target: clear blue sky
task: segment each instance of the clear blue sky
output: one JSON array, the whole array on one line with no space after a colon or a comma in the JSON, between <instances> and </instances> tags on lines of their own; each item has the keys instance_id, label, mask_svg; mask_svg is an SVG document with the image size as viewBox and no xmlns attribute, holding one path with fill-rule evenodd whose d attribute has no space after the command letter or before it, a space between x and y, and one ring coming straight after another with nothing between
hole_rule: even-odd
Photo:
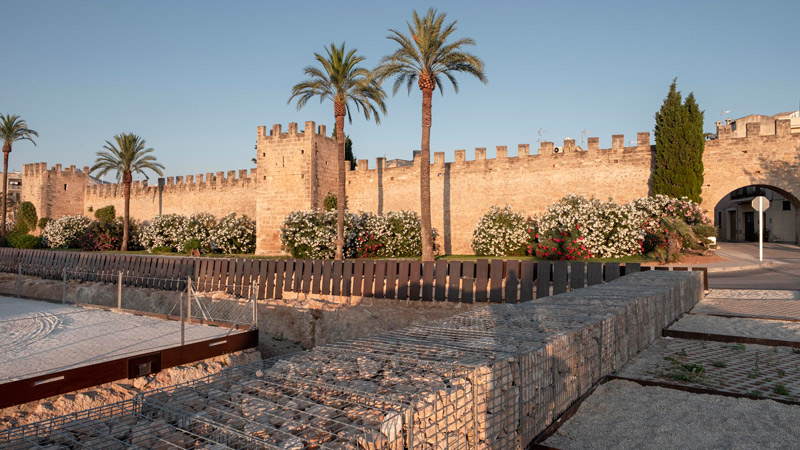
<instances>
[{"instance_id":1,"label":"clear blue sky","mask_svg":"<svg viewBox=\"0 0 800 450\"><path fill-rule=\"evenodd\" d=\"M360 50L370 68L395 47L385 38L388 28L404 28L413 8L424 11L431 3L412 2L122 1L3 1L0 46L0 112L20 114L41 136L36 147L22 141L10 156L12 170L30 162L90 165L106 139L123 130L143 135L171 176L251 167L257 125L311 121L332 126L332 105L313 103L300 112L287 102L292 85L303 79L302 70L327 43L344 41ZM800 58L797 54L800 2L796 1L694 1L570 2L436 2L434 6L458 21L458 34L476 39L474 53L486 60L488 86L462 75L460 94L449 89L433 98L432 151L444 151L451 162L453 150L465 148L471 160L473 147L487 147L490 158L496 145L508 145L511 156L520 142L535 148L539 127L548 130L544 138L559 143L568 135L580 143L582 129L600 138L601 148L610 146L611 134L624 133L628 142L639 131L653 131L653 117L675 76L684 95L693 90L706 115L706 129L711 132L723 109L734 118L754 113L770 114L797 109L800 98ZM421 93L415 89L409 97L404 90L387 100L389 113L379 126L358 116L347 127L357 158L408 158L420 145Z\"/></svg>"}]
</instances>

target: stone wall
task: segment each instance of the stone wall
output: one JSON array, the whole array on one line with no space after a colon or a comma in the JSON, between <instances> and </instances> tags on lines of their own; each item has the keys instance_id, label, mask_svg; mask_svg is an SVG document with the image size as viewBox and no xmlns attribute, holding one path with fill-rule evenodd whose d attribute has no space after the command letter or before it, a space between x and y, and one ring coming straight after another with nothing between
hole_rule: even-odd
<instances>
[{"instance_id":1,"label":"stone wall","mask_svg":"<svg viewBox=\"0 0 800 450\"><path fill-rule=\"evenodd\" d=\"M764 186L776 191L789 200L795 208L795 241L800 243L800 200L800 133L791 133L789 118L775 121L775 130L767 129L762 134L761 123L747 123L747 136L739 138L733 137L732 125L718 125L718 139L706 141L703 161L705 170L702 194L702 207L709 212L709 217L713 219L713 211L718 202L735 189L749 185Z\"/></svg>"},{"instance_id":2,"label":"stone wall","mask_svg":"<svg viewBox=\"0 0 800 450\"><path fill-rule=\"evenodd\" d=\"M189 215L201 212L207 212L219 217L235 212L254 218L256 214L256 168L249 170L245 169L233 171L171 177L166 177L166 181L162 194L162 214L176 214ZM92 217L92 211L112 204L120 217L124 209L123 185L110 184L104 185L87 186L83 203L83 214ZM151 185L144 181L133 181L130 207L131 217L137 220L151 219L159 214L159 189L157 185Z\"/></svg>"},{"instance_id":3,"label":"stone wall","mask_svg":"<svg viewBox=\"0 0 800 450\"><path fill-rule=\"evenodd\" d=\"M31 201L36 208L38 217L56 218L67 215L79 215L83 211L84 189L89 184L88 167L84 167L80 171L73 165L64 170L59 163L48 170L46 162L23 165L22 201Z\"/></svg>"}]
</instances>

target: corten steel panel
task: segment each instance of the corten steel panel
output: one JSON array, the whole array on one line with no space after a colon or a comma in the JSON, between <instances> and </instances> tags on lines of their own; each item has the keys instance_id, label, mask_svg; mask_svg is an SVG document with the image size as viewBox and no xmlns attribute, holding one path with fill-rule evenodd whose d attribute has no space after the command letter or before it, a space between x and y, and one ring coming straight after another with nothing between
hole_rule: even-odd
<instances>
[{"instance_id":1,"label":"corten steel panel","mask_svg":"<svg viewBox=\"0 0 800 450\"><path fill-rule=\"evenodd\" d=\"M322 280L321 293L324 295L329 295L331 292L330 288L331 284L332 266L332 260L324 260L322 270Z\"/></svg>"},{"instance_id":2,"label":"corten steel panel","mask_svg":"<svg viewBox=\"0 0 800 450\"><path fill-rule=\"evenodd\" d=\"M386 281L385 298L392 299L396 299L397 287L397 271L398 267L397 262L391 260L386 262Z\"/></svg>"},{"instance_id":3,"label":"corten steel panel","mask_svg":"<svg viewBox=\"0 0 800 450\"><path fill-rule=\"evenodd\" d=\"M306 261L307 260L296 260L295 267L293 275L293 279L292 288L293 292L297 292L297 293L301 292L303 276L303 267Z\"/></svg>"},{"instance_id":4,"label":"corten steel panel","mask_svg":"<svg viewBox=\"0 0 800 450\"><path fill-rule=\"evenodd\" d=\"M285 271L286 271L286 260L276 260L275 275L275 288L274 299L282 299L283 288Z\"/></svg>"},{"instance_id":5,"label":"corten steel panel","mask_svg":"<svg viewBox=\"0 0 800 450\"><path fill-rule=\"evenodd\" d=\"M312 270L313 268L312 281L312 288L311 292L314 294L321 294L322 272L322 260L314 260Z\"/></svg>"},{"instance_id":6,"label":"corten steel panel","mask_svg":"<svg viewBox=\"0 0 800 450\"><path fill-rule=\"evenodd\" d=\"M342 261L334 261L333 265L333 269L332 286L331 293L334 295L341 295L341 283L343 270L343 266Z\"/></svg>"},{"instance_id":7,"label":"corten steel panel","mask_svg":"<svg viewBox=\"0 0 800 450\"><path fill-rule=\"evenodd\" d=\"M205 274L205 279L203 285L204 291L211 291L214 283L214 278L215 274L214 270L215 266L215 261L210 259L206 265Z\"/></svg>"},{"instance_id":8,"label":"corten steel panel","mask_svg":"<svg viewBox=\"0 0 800 450\"><path fill-rule=\"evenodd\" d=\"M605 281L608 282L612 281L620 277L620 263L610 262L605 264L604 270L605 272Z\"/></svg>"},{"instance_id":9,"label":"corten steel panel","mask_svg":"<svg viewBox=\"0 0 800 450\"><path fill-rule=\"evenodd\" d=\"M518 303L519 301L517 297L518 293L519 280L520 276L519 272L520 268L520 261L510 260L506 262L505 278L506 280L504 298L504 303Z\"/></svg>"},{"instance_id":10,"label":"corten steel panel","mask_svg":"<svg viewBox=\"0 0 800 450\"><path fill-rule=\"evenodd\" d=\"M537 264L537 282L536 297L541 298L549 296L550 294L551 266L551 261L539 261Z\"/></svg>"},{"instance_id":11,"label":"corten steel panel","mask_svg":"<svg viewBox=\"0 0 800 450\"><path fill-rule=\"evenodd\" d=\"M352 291L353 269L353 261L343 261L342 286L342 290L341 295L349 297Z\"/></svg>"},{"instance_id":12,"label":"corten steel panel","mask_svg":"<svg viewBox=\"0 0 800 450\"><path fill-rule=\"evenodd\" d=\"M670 267L661 266L657 266L653 268L655 269L653 270L666 271L670 271Z\"/></svg>"},{"instance_id":13,"label":"corten steel panel","mask_svg":"<svg viewBox=\"0 0 800 450\"><path fill-rule=\"evenodd\" d=\"M567 291L568 266L566 261L555 261L553 267L553 295L564 293Z\"/></svg>"},{"instance_id":14,"label":"corten steel panel","mask_svg":"<svg viewBox=\"0 0 800 450\"><path fill-rule=\"evenodd\" d=\"M201 258L196 266L196 272L193 277L195 284L195 290L202 292L205 292L206 273L208 262L208 260L204 258Z\"/></svg>"},{"instance_id":15,"label":"corten steel panel","mask_svg":"<svg viewBox=\"0 0 800 450\"><path fill-rule=\"evenodd\" d=\"M424 262L422 265L423 276L422 279L422 290L421 299L424 301L432 301L433 299L434 268L434 262Z\"/></svg>"},{"instance_id":16,"label":"corten steel panel","mask_svg":"<svg viewBox=\"0 0 800 450\"><path fill-rule=\"evenodd\" d=\"M534 287L535 271L536 265L533 261L523 260L520 265L520 302L530 301L534 299Z\"/></svg>"},{"instance_id":17,"label":"corten steel panel","mask_svg":"<svg viewBox=\"0 0 800 450\"><path fill-rule=\"evenodd\" d=\"M409 273L410 277L409 282L409 299L414 300L420 300L421 280L421 274L422 266L419 261L412 261L409 266Z\"/></svg>"},{"instance_id":18,"label":"corten steel panel","mask_svg":"<svg viewBox=\"0 0 800 450\"><path fill-rule=\"evenodd\" d=\"M374 261L370 260L364 262L363 281L363 286L362 293L364 297L371 297L373 294L373 287L375 282L374 271L375 266Z\"/></svg>"},{"instance_id":19,"label":"corten steel panel","mask_svg":"<svg viewBox=\"0 0 800 450\"><path fill-rule=\"evenodd\" d=\"M626 263L624 267L624 274L627 275L633 273L640 272L641 270L641 264L639 263Z\"/></svg>"},{"instance_id":20,"label":"corten steel panel","mask_svg":"<svg viewBox=\"0 0 800 450\"><path fill-rule=\"evenodd\" d=\"M600 262L589 262L587 268L587 284L590 286L602 283L603 275L603 264Z\"/></svg>"},{"instance_id":21,"label":"corten steel panel","mask_svg":"<svg viewBox=\"0 0 800 450\"><path fill-rule=\"evenodd\" d=\"M489 266L488 260L482 259L477 260L476 270L475 299L476 302L486 302L488 298L488 288Z\"/></svg>"},{"instance_id":22,"label":"corten steel panel","mask_svg":"<svg viewBox=\"0 0 800 450\"><path fill-rule=\"evenodd\" d=\"M286 267L284 273L284 279L283 292L291 292L293 287L293 278L295 275L297 260L295 259L291 259L286 261Z\"/></svg>"},{"instance_id":23,"label":"corten steel panel","mask_svg":"<svg viewBox=\"0 0 800 450\"><path fill-rule=\"evenodd\" d=\"M571 263L570 278L570 286L572 290L579 289L585 287L586 266L586 262L580 262L576 261Z\"/></svg>"},{"instance_id":24,"label":"corten steel panel","mask_svg":"<svg viewBox=\"0 0 800 450\"><path fill-rule=\"evenodd\" d=\"M470 304L474 302L474 289L475 279L471 277L462 277L462 287L461 302L464 303Z\"/></svg>"},{"instance_id":25,"label":"corten steel panel","mask_svg":"<svg viewBox=\"0 0 800 450\"><path fill-rule=\"evenodd\" d=\"M384 290L386 267L386 261L376 261L375 263L373 297L378 298L384 298Z\"/></svg>"},{"instance_id":26,"label":"corten steel panel","mask_svg":"<svg viewBox=\"0 0 800 450\"><path fill-rule=\"evenodd\" d=\"M398 266L398 277L397 298L400 300L407 300L409 291L408 285L409 281L409 271L410 263L407 261L399 261Z\"/></svg>"},{"instance_id":27,"label":"corten steel panel","mask_svg":"<svg viewBox=\"0 0 800 450\"><path fill-rule=\"evenodd\" d=\"M252 261L249 259L244 259L244 266L242 282L242 291L241 295L244 297L249 297L250 293L250 289L252 273Z\"/></svg>"},{"instance_id":28,"label":"corten steel panel","mask_svg":"<svg viewBox=\"0 0 800 450\"><path fill-rule=\"evenodd\" d=\"M210 290L214 291L219 290L221 283L221 276L223 261L222 259L217 259L215 258L213 262L213 269L211 275L211 281Z\"/></svg>"},{"instance_id":29,"label":"corten steel panel","mask_svg":"<svg viewBox=\"0 0 800 450\"><path fill-rule=\"evenodd\" d=\"M448 262L444 260L440 260L435 262L435 299L438 301L444 301L446 293L446 282L447 278Z\"/></svg>"},{"instance_id":30,"label":"corten steel panel","mask_svg":"<svg viewBox=\"0 0 800 450\"><path fill-rule=\"evenodd\" d=\"M266 285L266 289L264 295L264 299L280 298L276 296L276 283L275 279L277 268L277 261L271 260L267 263Z\"/></svg>"},{"instance_id":31,"label":"corten steel panel","mask_svg":"<svg viewBox=\"0 0 800 450\"><path fill-rule=\"evenodd\" d=\"M0 385L0 408L16 405L95 386L113 381L128 378L130 361L142 360L144 355L137 355L117 359L87 366L80 367L7 383ZM253 330L222 337L148 353L151 359L154 353L160 354L160 370L257 346L258 342L258 330Z\"/></svg>"},{"instance_id":32,"label":"corten steel panel","mask_svg":"<svg viewBox=\"0 0 800 450\"><path fill-rule=\"evenodd\" d=\"M449 266L448 270L449 276L447 288L447 300L451 302L460 302L460 290L461 272L462 264L458 261L449 261L448 266Z\"/></svg>"},{"instance_id":33,"label":"corten steel panel","mask_svg":"<svg viewBox=\"0 0 800 450\"><path fill-rule=\"evenodd\" d=\"M361 296L362 294L363 279L364 269L364 261L355 261L354 267L352 292L354 296Z\"/></svg>"},{"instance_id":34,"label":"corten steel panel","mask_svg":"<svg viewBox=\"0 0 800 450\"><path fill-rule=\"evenodd\" d=\"M260 262L259 273L258 288L257 299L264 299L266 294L267 276L268 267L270 261L262 260Z\"/></svg>"},{"instance_id":35,"label":"corten steel panel","mask_svg":"<svg viewBox=\"0 0 800 450\"><path fill-rule=\"evenodd\" d=\"M303 260L303 271L302 286L301 288L303 293L307 293L311 292L312 274L312 264L313 264L311 260L305 259L307 260Z\"/></svg>"},{"instance_id":36,"label":"corten steel panel","mask_svg":"<svg viewBox=\"0 0 800 450\"><path fill-rule=\"evenodd\" d=\"M501 260L496 259L491 261L490 268L490 278L489 282L490 286L489 299L492 303L502 303L502 287L504 264L505 263Z\"/></svg>"}]
</instances>

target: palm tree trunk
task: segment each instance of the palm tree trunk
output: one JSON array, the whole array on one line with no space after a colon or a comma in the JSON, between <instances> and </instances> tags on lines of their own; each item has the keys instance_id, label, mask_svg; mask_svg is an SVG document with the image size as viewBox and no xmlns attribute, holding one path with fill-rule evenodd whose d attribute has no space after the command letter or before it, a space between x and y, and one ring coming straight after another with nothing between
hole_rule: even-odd
<instances>
[{"instance_id":1,"label":"palm tree trunk","mask_svg":"<svg viewBox=\"0 0 800 450\"><path fill-rule=\"evenodd\" d=\"M3 146L3 173L2 196L2 221L0 224L0 237L6 238L6 217L7 213L8 183L8 165L9 155L11 151L11 145L6 141Z\"/></svg>"},{"instance_id":2,"label":"palm tree trunk","mask_svg":"<svg viewBox=\"0 0 800 450\"><path fill-rule=\"evenodd\" d=\"M422 256L422 262L433 261L433 254L431 224L430 176L430 131L432 120L432 97L433 89L425 88L422 89L423 96L422 109L422 131L420 176L421 224Z\"/></svg>"},{"instance_id":3,"label":"palm tree trunk","mask_svg":"<svg viewBox=\"0 0 800 450\"><path fill-rule=\"evenodd\" d=\"M129 236L129 221L130 203L131 189L132 177L131 173L125 173L123 176L123 184L124 188L123 192L124 196L124 206L123 229L123 235L121 247L121 251L127 251Z\"/></svg>"},{"instance_id":4,"label":"palm tree trunk","mask_svg":"<svg viewBox=\"0 0 800 450\"><path fill-rule=\"evenodd\" d=\"M338 161L338 183L337 206L337 232L335 260L343 260L344 231L344 220L346 196L346 174L344 122L344 117L346 113L346 105L340 102L335 102L334 105L336 124L336 130Z\"/></svg>"}]
</instances>

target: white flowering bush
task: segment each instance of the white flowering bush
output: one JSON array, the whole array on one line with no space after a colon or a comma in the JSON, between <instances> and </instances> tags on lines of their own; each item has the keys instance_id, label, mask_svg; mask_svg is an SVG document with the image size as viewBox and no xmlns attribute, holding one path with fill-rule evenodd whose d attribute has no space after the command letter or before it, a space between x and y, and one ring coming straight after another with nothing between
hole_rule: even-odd
<instances>
[{"instance_id":1,"label":"white flowering bush","mask_svg":"<svg viewBox=\"0 0 800 450\"><path fill-rule=\"evenodd\" d=\"M294 211L287 215L280 229L280 240L283 247L293 256L297 258L326 259L332 259L335 255L337 216L337 211L325 211L314 210L310 211ZM366 215L345 212L345 222L343 254L345 258L353 258L356 253L356 237L359 229L363 228L363 223L366 219Z\"/></svg>"},{"instance_id":2,"label":"white flowering bush","mask_svg":"<svg viewBox=\"0 0 800 450\"><path fill-rule=\"evenodd\" d=\"M188 228L188 218L184 216L176 214L168 214L156 217L148 221L143 222L139 228L139 242L149 253L155 248L162 248L167 247L175 251L181 248L186 239Z\"/></svg>"},{"instance_id":3,"label":"white flowering bush","mask_svg":"<svg viewBox=\"0 0 800 450\"><path fill-rule=\"evenodd\" d=\"M510 206L501 207L493 206L487 213L482 216L473 232L472 247L476 255L483 256L521 256L530 252L529 239L534 227L531 221L521 214L513 211Z\"/></svg>"},{"instance_id":4,"label":"white flowering bush","mask_svg":"<svg viewBox=\"0 0 800 450\"><path fill-rule=\"evenodd\" d=\"M81 238L90 226L92 222L89 218L81 216L66 216L50 221L42 232L42 245L51 248L75 248L79 247Z\"/></svg>"},{"instance_id":5,"label":"white flowering bush","mask_svg":"<svg viewBox=\"0 0 800 450\"><path fill-rule=\"evenodd\" d=\"M181 245L185 245L187 240L196 239L199 243L199 250L208 251L212 248L213 239L212 238L213 231L217 226L217 221L215 216L209 213L202 212L191 215L188 219L185 228L185 233L181 238L182 240Z\"/></svg>"},{"instance_id":6,"label":"white flowering bush","mask_svg":"<svg viewBox=\"0 0 800 450\"><path fill-rule=\"evenodd\" d=\"M422 253L421 219L414 211L390 211L382 215L364 214L359 224L361 225L356 236L356 256L361 258L380 257L419 257ZM439 251L436 242L438 235L437 229L432 228L432 242L435 254Z\"/></svg>"},{"instance_id":7,"label":"white flowering bush","mask_svg":"<svg viewBox=\"0 0 800 450\"><path fill-rule=\"evenodd\" d=\"M254 220L245 215L237 216L236 213L232 213L220 219L216 225L212 229L209 237L212 250L228 254L245 253L252 253L255 251L256 239L256 224ZM189 238L195 238L202 241L198 236L190 236Z\"/></svg>"}]
</instances>

